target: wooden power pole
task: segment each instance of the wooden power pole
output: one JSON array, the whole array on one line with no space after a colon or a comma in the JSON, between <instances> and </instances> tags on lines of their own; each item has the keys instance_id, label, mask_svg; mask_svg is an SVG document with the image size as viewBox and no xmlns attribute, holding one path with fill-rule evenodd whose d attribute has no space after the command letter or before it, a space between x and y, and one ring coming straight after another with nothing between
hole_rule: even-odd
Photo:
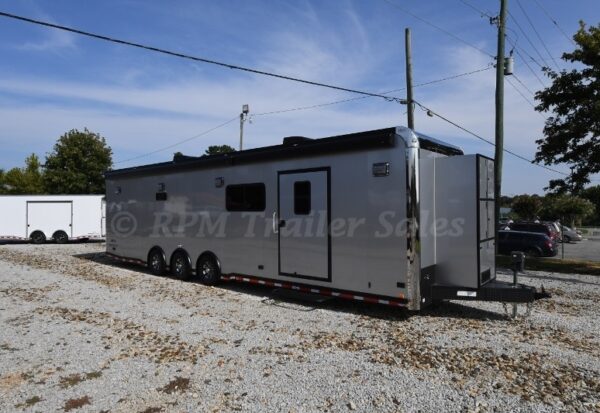
<instances>
[{"instance_id":1,"label":"wooden power pole","mask_svg":"<svg viewBox=\"0 0 600 413\"><path fill-rule=\"evenodd\" d=\"M505 33L507 10L507 0L500 0L501 5L498 20L498 38L496 64L496 71L495 116L495 148L494 189L496 202L495 203L495 217L496 239L498 241L498 236L500 216L501 185L502 179L503 149L504 135L503 131L504 121L504 77L505 55ZM496 240L496 251L498 244Z\"/></svg>"},{"instance_id":2,"label":"wooden power pole","mask_svg":"<svg viewBox=\"0 0 600 413\"><path fill-rule=\"evenodd\" d=\"M412 68L411 38L411 33L410 28L405 28L405 42L406 64L406 75L407 97L407 127L414 131L414 114L413 91Z\"/></svg>"}]
</instances>

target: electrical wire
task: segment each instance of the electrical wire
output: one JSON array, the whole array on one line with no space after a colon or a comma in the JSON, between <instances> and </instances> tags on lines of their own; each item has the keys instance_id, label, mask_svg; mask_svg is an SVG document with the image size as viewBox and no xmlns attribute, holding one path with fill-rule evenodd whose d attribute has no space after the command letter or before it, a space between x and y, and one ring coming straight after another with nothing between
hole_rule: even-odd
<instances>
[{"instance_id":1,"label":"electrical wire","mask_svg":"<svg viewBox=\"0 0 600 413\"><path fill-rule=\"evenodd\" d=\"M436 112L417 101L412 101L430 115L435 116L448 123L463 131L476 138L490 145L495 147L496 145L493 141L489 140L459 124ZM552 172L566 176L569 176L569 174L549 167L545 165L535 163L531 160L526 157L506 148L503 148L503 151L534 166L537 166Z\"/></svg>"},{"instance_id":2,"label":"electrical wire","mask_svg":"<svg viewBox=\"0 0 600 413\"><path fill-rule=\"evenodd\" d=\"M535 111L535 106L525 95L525 94L514 85L510 79L511 78L507 78L507 83L515 89L515 91L532 107ZM543 117L542 113L536 112L537 113L541 116Z\"/></svg>"},{"instance_id":3,"label":"electrical wire","mask_svg":"<svg viewBox=\"0 0 600 413\"><path fill-rule=\"evenodd\" d=\"M193 136L179 141L169 145L156 150L123 160L115 162L114 164L119 164L135 160L155 154L172 148L182 144L193 140L208 134L229 124L239 119L239 115L233 118L216 126L202 132Z\"/></svg>"},{"instance_id":4,"label":"electrical wire","mask_svg":"<svg viewBox=\"0 0 600 413\"><path fill-rule=\"evenodd\" d=\"M528 14L522 5L521 1L520 0L516 0L517 4L528 22L531 27L545 50L550 58L554 63L554 64L559 71L561 69L560 68L557 62L550 52L547 46L545 41L542 38L539 33Z\"/></svg>"},{"instance_id":5,"label":"electrical wire","mask_svg":"<svg viewBox=\"0 0 600 413\"><path fill-rule=\"evenodd\" d=\"M260 116L284 113L305 110L319 108L347 102L360 100L369 98L369 96L361 96L352 98L334 101L325 103L293 108L277 110L253 114L251 116ZM483 68L450 76L426 82L413 85L413 87L420 87L438 83L486 71L492 68L491 64ZM395 89L380 93L384 95L406 90L405 86L404 88Z\"/></svg>"},{"instance_id":6,"label":"electrical wire","mask_svg":"<svg viewBox=\"0 0 600 413\"><path fill-rule=\"evenodd\" d=\"M428 25L462 43L490 57L495 57L490 53L485 50L465 40L451 32L417 15L393 2L390 0L382 0L396 8L416 19Z\"/></svg>"},{"instance_id":7,"label":"electrical wire","mask_svg":"<svg viewBox=\"0 0 600 413\"><path fill-rule=\"evenodd\" d=\"M478 8L469 2L468 2L465 0L458 0L478 13L483 17L486 17L490 19L494 19L496 17Z\"/></svg>"},{"instance_id":8,"label":"electrical wire","mask_svg":"<svg viewBox=\"0 0 600 413\"><path fill-rule=\"evenodd\" d=\"M540 83L544 88L546 87L544 83L540 77L536 72L529 64L525 58L521 53L518 48L513 49L521 59L526 66L534 76Z\"/></svg>"},{"instance_id":9,"label":"electrical wire","mask_svg":"<svg viewBox=\"0 0 600 413\"><path fill-rule=\"evenodd\" d=\"M574 45L576 45L576 44L572 38L566 34L566 32L560 27L558 23L549 13L542 5L538 0L534 0L535 2L543 12L552 22L565 38Z\"/></svg>"},{"instance_id":10,"label":"electrical wire","mask_svg":"<svg viewBox=\"0 0 600 413\"><path fill-rule=\"evenodd\" d=\"M537 54L542 62L543 62L545 66L549 67L548 63L547 63L537 47L536 47L518 21L510 11L508 11L509 16L530 45Z\"/></svg>"},{"instance_id":11,"label":"electrical wire","mask_svg":"<svg viewBox=\"0 0 600 413\"><path fill-rule=\"evenodd\" d=\"M519 77L515 74L513 72L512 76L517 82L521 84L521 86L528 91L531 95L535 96L535 92L533 92L530 88L526 86L524 82L521 81Z\"/></svg>"},{"instance_id":12,"label":"electrical wire","mask_svg":"<svg viewBox=\"0 0 600 413\"><path fill-rule=\"evenodd\" d=\"M383 98L388 101L393 101L402 104L406 104L406 100L397 97L389 96L353 89L312 81L274 73L247 67L222 62L209 59L171 51L164 49L93 33L47 22L16 15L0 11L1 16L64 31L96 39L133 47L172 56L199 62L261 75L321 87L367 96Z\"/></svg>"}]
</instances>

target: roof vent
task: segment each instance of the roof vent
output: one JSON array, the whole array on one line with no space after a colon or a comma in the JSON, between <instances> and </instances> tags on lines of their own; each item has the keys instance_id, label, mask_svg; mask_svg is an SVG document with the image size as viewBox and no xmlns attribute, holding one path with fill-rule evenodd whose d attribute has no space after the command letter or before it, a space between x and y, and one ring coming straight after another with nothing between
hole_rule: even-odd
<instances>
[{"instance_id":1,"label":"roof vent","mask_svg":"<svg viewBox=\"0 0 600 413\"><path fill-rule=\"evenodd\" d=\"M286 146L294 146L312 140L311 138L300 136L290 136L288 137L284 137L283 141L283 145Z\"/></svg>"}]
</instances>

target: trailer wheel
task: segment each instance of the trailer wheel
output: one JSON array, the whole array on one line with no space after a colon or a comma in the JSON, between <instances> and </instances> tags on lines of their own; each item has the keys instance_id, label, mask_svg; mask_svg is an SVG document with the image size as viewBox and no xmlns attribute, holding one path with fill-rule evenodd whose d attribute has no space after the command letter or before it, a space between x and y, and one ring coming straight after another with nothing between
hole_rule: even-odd
<instances>
[{"instance_id":1,"label":"trailer wheel","mask_svg":"<svg viewBox=\"0 0 600 413\"><path fill-rule=\"evenodd\" d=\"M147 263L149 271L153 274L159 276L164 275L166 269L166 265L163 253L160 249L156 248L149 253Z\"/></svg>"},{"instance_id":2,"label":"trailer wheel","mask_svg":"<svg viewBox=\"0 0 600 413\"><path fill-rule=\"evenodd\" d=\"M57 231L53 236L54 241L58 244L63 244L67 243L69 238L67 234L63 231Z\"/></svg>"},{"instance_id":3,"label":"trailer wheel","mask_svg":"<svg viewBox=\"0 0 600 413\"><path fill-rule=\"evenodd\" d=\"M200 282L206 285L215 285L219 283L220 279L220 270L214 257L208 254L204 254L199 258L197 263L196 272L200 280Z\"/></svg>"},{"instance_id":4,"label":"trailer wheel","mask_svg":"<svg viewBox=\"0 0 600 413\"><path fill-rule=\"evenodd\" d=\"M32 243L37 244L42 244L46 242L46 238L43 232L39 231L34 231L30 236Z\"/></svg>"},{"instance_id":5,"label":"trailer wheel","mask_svg":"<svg viewBox=\"0 0 600 413\"><path fill-rule=\"evenodd\" d=\"M192 270L189 257L184 251L176 251L173 255L171 259L171 272L173 276L181 280L189 280L192 274Z\"/></svg>"}]
</instances>

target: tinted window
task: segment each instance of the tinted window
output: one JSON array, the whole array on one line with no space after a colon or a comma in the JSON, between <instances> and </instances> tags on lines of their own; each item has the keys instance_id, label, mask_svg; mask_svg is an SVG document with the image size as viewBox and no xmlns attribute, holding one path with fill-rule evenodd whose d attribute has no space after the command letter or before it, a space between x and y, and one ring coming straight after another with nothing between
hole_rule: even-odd
<instances>
[{"instance_id":1,"label":"tinted window","mask_svg":"<svg viewBox=\"0 0 600 413\"><path fill-rule=\"evenodd\" d=\"M294 183L294 213L297 215L306 215L310 214L311 208L311 185L310 181L299 181Z\"/></svg>"},{"instance_id":2,"label":"tinted window","mask_svg":"<svg viewBox=\"0 0 600 413\"><path fill-rule=\"evenodd\" d=\"M230 185L226 187L226 207L227 211L265 211L266 197L265 185L261 183L254 183L252 184Z\"/></svg>"}]
</instances>

